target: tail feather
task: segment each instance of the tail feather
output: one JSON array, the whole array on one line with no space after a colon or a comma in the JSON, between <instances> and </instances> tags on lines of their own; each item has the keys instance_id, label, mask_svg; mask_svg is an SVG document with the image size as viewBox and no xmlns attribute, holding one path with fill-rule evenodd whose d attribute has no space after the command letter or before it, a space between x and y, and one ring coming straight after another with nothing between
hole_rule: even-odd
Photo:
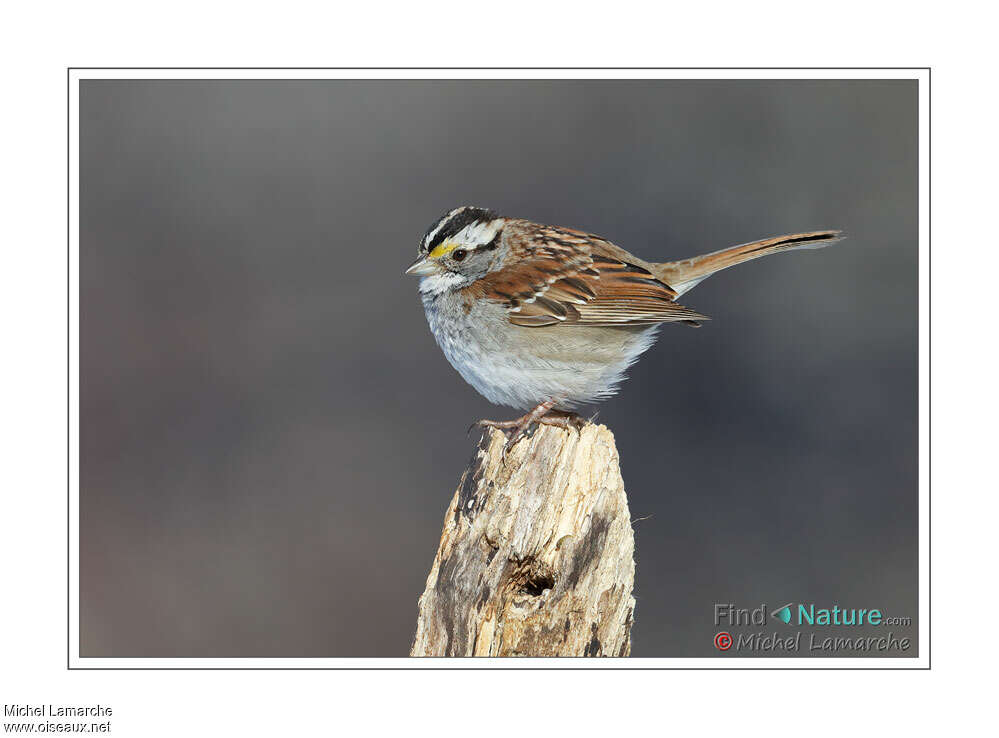
<instances>
[{"instance_id":1,"label":"tail feather","mask_svg":"<svg viewBox=\"0 0 999 738\"><path fill-rule=\"evenodd\" d=\"M785 235L752 242L691 258L655 265L657 270L656 276L676 291L678 296L688 291L715 272L743 262L783 251L821 248L843 239L840 231L825 230Z\"/></svg>"}]
</instances>

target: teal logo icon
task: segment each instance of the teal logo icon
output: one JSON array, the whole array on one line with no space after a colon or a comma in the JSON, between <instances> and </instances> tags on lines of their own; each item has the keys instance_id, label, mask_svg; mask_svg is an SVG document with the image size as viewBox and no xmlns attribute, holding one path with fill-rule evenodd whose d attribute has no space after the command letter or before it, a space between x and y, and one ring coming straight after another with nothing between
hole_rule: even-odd
<instances>
[{"instance_id":1,"label":"teal logo icon","mask_svg":"<svg viewBox=\"0 0 999 738\"><path fill-rule=\"evenodd\" d=\"M791 605L794 603L790 603L778 608L771 612L771 616L787 624L791 621Z\"/></svg>"}]
</instances>

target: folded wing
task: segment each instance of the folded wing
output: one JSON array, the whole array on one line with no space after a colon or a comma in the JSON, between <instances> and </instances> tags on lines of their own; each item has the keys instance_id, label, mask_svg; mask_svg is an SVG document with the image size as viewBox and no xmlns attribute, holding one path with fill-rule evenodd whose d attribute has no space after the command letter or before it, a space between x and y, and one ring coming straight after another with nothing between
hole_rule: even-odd
<instances>
[{"instance_id":1,"label":"folded wing","mask_svg":"<svg viewBox=\"0 0 999 738\"><path fill-rule=\"evenodd\" d=\"M646 326L666 322L683 322L695 325L708 317L674 302L676 292L644 267L627 261L622 251L604 239L570 229L539 227L531 236L529 253L516 265L487 276L482 280L485 297L505 303L511 324L527 327L543 327L559 325L616 326Z\"/></svg>"}]
</instances>

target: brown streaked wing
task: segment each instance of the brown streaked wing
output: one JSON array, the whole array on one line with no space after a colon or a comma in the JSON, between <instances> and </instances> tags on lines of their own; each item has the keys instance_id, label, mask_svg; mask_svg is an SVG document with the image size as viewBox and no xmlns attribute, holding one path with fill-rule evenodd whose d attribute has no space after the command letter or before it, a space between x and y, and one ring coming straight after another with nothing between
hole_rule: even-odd
<instances>
[{"instance_id":1,"label":"brown streaked wing","mask_svg":"<svg viewBox=\"0 0 999 738\"><path fill-rule=\"evenodd\" d=\"M677 293L641 265L627 260L631 255L602 238L569 229L538 226L524 234L524 255L518 263L484 277L480 282L484 297L502 302L508 306L510 323L527 327L541 327L557 325L586 325L597 326L652 325L664 322L682 322L695 323L708 317L673 302Z\"/></svg>"},{"instance_id":2,"label":"brown streaked wing","mask_svg":"<svg viewBox=\"0 0 999 738\"><path fill-rule=\"evenodd\" d=\"M600 325L604 326L625 325L651 325L667 322L679 322L696 323L710 318L678 303L650 298L599 298L592 303L577 308L580 317L575 323L582 325Z\"/></svg>"},{"instance_id":3,"label":"brown streaked wing","mask_svg":"<svg viewBox=\"0 0 999 738\"><path fill-rule=\"evenodd\" d=\"M664 322L694 322L708 319L708 317L674 302L677 294L670 286L659 280L645 267L625 260L618 256L631 256L611 244L595 244L592 267L600 275L588 283L595 287L596 297L577 309L579 316L578 324L588 325L652 325Z\"/></svg>"}]
</instances>

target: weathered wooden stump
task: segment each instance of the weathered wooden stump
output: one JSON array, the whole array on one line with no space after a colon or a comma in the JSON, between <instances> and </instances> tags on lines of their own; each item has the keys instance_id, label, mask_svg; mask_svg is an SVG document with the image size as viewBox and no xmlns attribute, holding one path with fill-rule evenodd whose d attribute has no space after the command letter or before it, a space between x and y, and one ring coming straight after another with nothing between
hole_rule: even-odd
<instances>
[{"instance_id":1,"label":"weathered wooden stump","mask_svg":"<svg viewBox=\"0 0 999 738\"><path fill-rule=\"evenodd\" d=\"M440 544L419 603L419 618L411 656L629 656L630 631L633 620L634 537L613 434L604 425L587 424L580 432L543 425L501 457L505 436L496 430L487 430L455 493L445 518Z\"/></svg>"}]
</instances>

